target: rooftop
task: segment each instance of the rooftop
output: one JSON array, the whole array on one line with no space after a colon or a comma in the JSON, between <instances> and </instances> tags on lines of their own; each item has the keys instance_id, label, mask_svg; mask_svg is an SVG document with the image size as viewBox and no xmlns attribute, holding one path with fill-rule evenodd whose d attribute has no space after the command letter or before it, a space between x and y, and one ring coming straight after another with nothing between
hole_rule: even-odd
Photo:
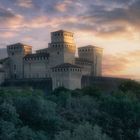
<instances>
[{"instance_id":1,"label":"rooftop","mask_svg":"<svg viewBox=\"0 0 140 140\"><path fill-rule=\"evenodd\" d=\"M43 57L47 57L48 59L49 55L48 53L36 53L34 54L28 54L23 58L27 59L25 58L30 58Z\"/></svg>"},{"instance_id":2,"label":"rooftop","mask_svg":"<svg viewBox=\"0 0 140 140\"><path fill-rule=\"evenodd\" d=\"M102 49L103 51L103 48L92 45L86 45L88 46L83 46L78 48L78 49L83 48L93 48Z\"/></svg>"},{"instance_id":3,"label":"rooftop","mask_svg":"<svg viewBox=\"0 0 140 140\"><path fill-rule=\"evenodd\" d=\"M84 58L75 58L76 61L84 62L93 63L93 61L88 60Z\"/></svg>"},{"instance_id":4,"label":"rooftop","mask_svg":"<svg viewBox=\"0 0 140 140\"><path fill-rule=\"evenodd\" d=\"M59 31L55 31L51 33L62 32L72 33L72 34L74 33L69 31L63 30L57 30Z\"/></svg>"},{"instance_id":5,"label":"rooftop","mask_svg":"<svg viewBox=\"0 0 140 140\"><path fill-rule=\"evenodd\" d=\"M18 42L20 43L17 43L9 45L7 46L31 46L26 44L25 44Z\"/></svg>"},{"instance_id":6,"label":"rooftop","mask_svg":"<svg viewBox=\"0 0 140 140\"><path fill-rule=\"evenodd\" d=\"M52 68L82 68L78 66L73 64L68 63L65 63L58 65Z\"/></svg>"}]
</instances>

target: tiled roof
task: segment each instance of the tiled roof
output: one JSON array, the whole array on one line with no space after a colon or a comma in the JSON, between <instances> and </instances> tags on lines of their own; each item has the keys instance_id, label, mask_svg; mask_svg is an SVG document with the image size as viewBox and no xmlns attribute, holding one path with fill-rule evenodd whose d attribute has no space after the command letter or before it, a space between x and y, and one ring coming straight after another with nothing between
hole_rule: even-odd
<instances>
[{"instance_id":1,"label":"tiled roof","mask_svg":"<svg viewBox=\"0 0 140 140\"><path fill-rule=\"evenodd\" d=\"M63 32L72 33L73 35L73 32L68 31L64 30L60 29L62 30L58 30L51 33Z\"/></svg>"},{"instance_id":2,"label":"tiled roof","mask_svg":"<svg viewBox=\"0 0 140 140\"><path fill-rule=\"evenodd\" d=\"M75 61L80 62L78 61L83 62L93 63L93 61L88 60L84 58L75 58Z\"/></svg>"},{"instance_id":3,"label":"tiled roof","mask_svg":"<svg viewBox=\"0 0 140 140\"><path fill-rule=\"evenodd\" d=\"M78 66L73 64L68 63L65 63L58 65L52 68L82 68Z\"/></svg>"},{"instance_id":4,"label":"tiled roof","mask_svg":"<svg viewBox=\"0 0 140 140\"><path fill-rule=\"evenodd\" d=\"M48 58L49 57L49 53L36 53L34 54L28 54L24 57L25 59L28 58L34 58L43 57L47 57Z\"/></svg>"},{"instance_id":5,"label":"tiled roof","mask_svg":"<svg viewBox=\"0 0 140 140\"><path fill-rule=\"evenodd\" d=\"M77 49L88 48L95 48L103 50L103 48L92 45L88 45L86 46L82 46Z\"/></svg>"},{"instance_id":6,"label":"tiled roof","mask_svg":"<svg viewBox=\"0 0 140 140\"><path fill-rule=\"evenodd\" d=\"M26 44L20 43L14 43L16 44L7 45L10 46L20 46L18 45L23 46L31 46Z\"/></svg>"}]
</instances>

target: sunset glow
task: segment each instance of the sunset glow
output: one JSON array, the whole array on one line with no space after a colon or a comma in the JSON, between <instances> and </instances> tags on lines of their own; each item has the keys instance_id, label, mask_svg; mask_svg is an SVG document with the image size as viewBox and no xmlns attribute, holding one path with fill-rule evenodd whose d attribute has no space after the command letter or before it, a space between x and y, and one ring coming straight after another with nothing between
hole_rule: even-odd
<instances>
[{"instance_id":1,"label":"sunset glow","mask_svg":"<svg viewBox=\"0 0 140 140\"><path fill-rule=\"evenodd\" d=\"M74 32L75 39L77 47L84 46L89 44L98 46L104 48L103 65L103 75L108 76L123 77L135 79L140 79L140 14L140 0L118 0L114 1L110 0L9 0L1 0L0 3L0 48L4 48L8 45L14 43L21 42L33 46L34 50L47 47L50 40L50 32L57 30L62 29Z\"/></svg>"}]
</instances>

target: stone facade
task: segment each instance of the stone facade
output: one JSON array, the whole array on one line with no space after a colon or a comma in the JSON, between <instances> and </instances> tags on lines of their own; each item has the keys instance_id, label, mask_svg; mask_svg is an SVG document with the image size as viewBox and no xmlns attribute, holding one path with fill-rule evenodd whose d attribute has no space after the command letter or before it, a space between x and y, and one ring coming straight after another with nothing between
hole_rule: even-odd
<instances>
[{"instance_id":1,"label":"stone facade","mask_svg":"<svg viewBox=\"0 0 140 140\"><path fill-rule=\"evenodd\" d=\"M10 78L20 79L24 78L24 69L23 60L24 56L28 55L28 54L32 53L32 47L30 46L19 43L18 43L16 44L15 44L7 46L7 50L9 59L10 75L9 79Z\"/></svg>"},{"instance_id":2,"label":"stone facade","mask_svg":"<svg viewBox=\"0 0 140 140\"><path fill-rule=\"evenodd\" d=\"M72 89L81 88L81 83L82 71L80 66L79 68L79 66L68 63L64 63L59 65L58 65L52 68L52 77L53 89L60 87L60 86L65 87L69 89Z\"/></svg>"},{"instance_id":3,"label":"stone facade","mask_svg":"<svg viewBox=\"0 0 140 140\"><path fill-rule=\"evenodd\" d=\"M21 43L17 43L12 45L7 46L8 58L7 57L5 61L3 61L3 67L5 70L5 79L17 79L15 80L25 79L50 78L52 79L53 89L54 89L60 86L63 86L70 89L81 88L81 79L82 75L97 76L101 76L102 62L102 54L103 50L101 48L90 45L78 48L78 53L79 57L75 59L76 45L74 39L74 34L71 32L60 30L51 33L51 41L52 42L48 43L48 47L43 49L37 50L36 53L32 53L32 47Z\"/></svg>"},{"instance_id":4,"label":"stone facade","mask_svg":"<svg viewBox=\"0 0 140 140\"><path fill-rule=\"evenodd\" d=\"M102 72L102 57L103 49L95 46L89 45L88 46L80 47L78 49L79 60L80 58L82 62L82 58L83 59L87 61L89 61L93 64L89 64L91 65L91 69L90 74L92 76L101 76Z\"/></svg>"},{"instance_id":5,"label":"stone facade","mask_svg":"<svg viewBox=\"0 0 140 140\"><path fill-rule=\"evenodd\" d=\"M38 54L29 54L25 56L23 60L24 68L24 78L45 78L49 77L49 72L48 74L49 68L48 70L49 60L49 54L45 53L40 53Z\"/></svg>"},{"instance_id":6,"label":"stone facade","mask_svg":"<svg viewBox=\"0 0 140 140\"><path fill-rule=\"evenodd\" d=\"M2 64L0 64L0 85L4 82L5 76L5 72L3 68Z\"/></svg>"}]
</instances>

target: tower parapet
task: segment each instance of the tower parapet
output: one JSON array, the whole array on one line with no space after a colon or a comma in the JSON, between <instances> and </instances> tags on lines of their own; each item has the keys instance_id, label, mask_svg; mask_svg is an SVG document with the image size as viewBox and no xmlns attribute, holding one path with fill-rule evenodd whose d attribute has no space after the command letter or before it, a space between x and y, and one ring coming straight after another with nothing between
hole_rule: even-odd
<instances>
[{"instance_id":1,"label":"tower parapet","mask_svg":"<svg viewBox=\"0 0 140 140\"><path fill-rule=\"evenodd\" d=\"M23 66L24 68L23 61L23 57L28 54L31 54L32 52L32 47L21 43L15 43L17 44L8 45L7 47L7 51L10 63L10 74L11 78L15 79L19 79L23 78L23 72L24 74Z\"/></svg>"},{"instance_id":2,"label":"tower parapet","mask_svg":"<svg viewBox=\"0 0 140 140\"><path fill-rule=\"evenodd\" d=\"M91 45L87 45L89 46L79 47L78 50L79 59L85 59L92 62L90 74L92 76L101 76L102 74L102 58L103 50L102 48Z\"/></svg>"},{"instance_id":3,"label":"tower parapet","mask_svg":"<svg viewBox=\"0 0 140 140\"><path fill-rule=\"evenodd\" d=\"M82 88L81 87L81 83L82 71L80 66L79 68L79 66L68 63L64 63L60 65L58 65L52 68L52 75L53 89L60 87L64 87L70 89Z\"/></svg>"},{"instance_id":4,"label":"tower parapet","mask_svg":"<svg viewBox=\"0 0 140 140\"><path fill-rule=\"evenodd\" d=\"M59 31L52 32L51 35L51 43L49 43L49 47L50 53L52 60L52 66L58 65L64 63L74 63L74 59L76 50L76 45L74 41L74 34L72 32L68 32L63 30L59 30Z\"/></svg>"}]
</instances>

